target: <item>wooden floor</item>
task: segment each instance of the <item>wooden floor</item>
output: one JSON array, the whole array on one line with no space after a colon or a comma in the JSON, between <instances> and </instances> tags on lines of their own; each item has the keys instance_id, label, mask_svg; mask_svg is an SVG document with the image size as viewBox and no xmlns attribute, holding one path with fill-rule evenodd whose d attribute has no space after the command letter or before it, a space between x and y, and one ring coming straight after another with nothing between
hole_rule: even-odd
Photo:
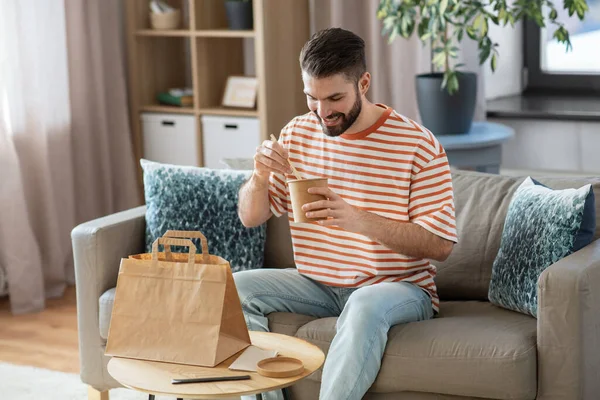
<instances>
[{"instance_id":1,"label":"wooden floor","mask_svg":"<svg viewBox=\"0 0 600 400\"><path fill-rule=\"evenodd\" d=\"M45 310L39 313L15 316L11 314L8 299L0 299L0 361L16 364L26 365L66 372L79 373L77 324L75 287L69 287L62 299L47 300Z\"/></svg>"}]
</instances>

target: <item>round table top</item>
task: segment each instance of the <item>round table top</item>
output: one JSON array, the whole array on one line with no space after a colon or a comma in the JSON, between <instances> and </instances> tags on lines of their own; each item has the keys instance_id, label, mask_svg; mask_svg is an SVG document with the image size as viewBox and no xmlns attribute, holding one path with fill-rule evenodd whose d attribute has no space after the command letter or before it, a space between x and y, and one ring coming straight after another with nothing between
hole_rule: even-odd
<instances>
[{"instance_id":1,"label":"round table top","mask_svg":"<svg viewBox=\"0 0 600 400\"><path fill-rule=\"evenodd\" d=\"M506 141L514 136L514 130L510 127L502 124L489 122L473 122L471 129L468 133L463 134L443 135L434 135L438 140L445 150L451 150L477 148L492 146L500 144Z\"/></svg>"},{"instance_id":2,"label":"round table top","mask_svg":"<svg viewBox=\"0 0 600 400\"><path fill-rule=\"evenodd\" d=\"M308 376L322 366L325 358L324 354L318 347L298 338L281 334L266 332L249 332L252 344L260 348L276 350L280 356L293 357L302 360L305 368L302 374L287 378L271 378L262 376L255 372L233 371L228 369L229 365L238 357L240 353L236 354L215 367L204 367L112 357L108 364L108 371L112 377L124 386L135 390L151 394L171 396L181 398L210 399L255 394L286 387ZM170 384L172 378L189 378L219 376L234 376L236 375L250 375L252 379L246 380L198 383L177 385Z\"/></svg>"}]
</instances>

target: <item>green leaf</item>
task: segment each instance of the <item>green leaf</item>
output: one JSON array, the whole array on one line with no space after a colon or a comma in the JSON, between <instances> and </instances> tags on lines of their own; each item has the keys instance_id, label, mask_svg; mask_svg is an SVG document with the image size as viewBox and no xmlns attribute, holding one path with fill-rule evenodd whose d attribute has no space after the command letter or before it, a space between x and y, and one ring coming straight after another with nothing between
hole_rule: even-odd
<instances>
[{"instance_id":1,"label":"green leaf","mask_svg":"<svg viewBox=\"0 0 600 400\"><path fill-rule=\"evenodd\" d=\"M590 9L585 1L578 1L576 5L577 14L580 20L583 20L585 13L586 12Z\"/></svg>"},{"instance_id":2,"label":"green leaf","mask_svg":"<svg viewBox=\"0 0 600 400\"><path fill-rule=\"evenodd\" d=\"M560 27L554 32L553 37L559 42L564 42L564 35Z\"/></svg>"},{"instance_id":3,"label":"green leaf","mask_svg":"<svg viewBox=\"0 0 600 400\"><path fill-rule=\"evenodd\" d=\"M457 39L460 43L461 42L463 38L464 33L464 29L460 28L459 30L458 28Z\"/></svg>"},{"instance_id":4,"label":"green leaf","mask_svg":"<svg viewBox=\"0 0 600 400\"><path fill-rule=\"evenodd\" d=\"M481 34L482 36L486 36L488 31L488 23L487 19L484 18L483 20Z\"/></svg>"},{"instance_id":5,"label":"green leaf","mask_svg":"<svg viewBox=\"0 0 600 400\"><path fill-rule=\"evenodd\" d=\"M555 21L556 20L558 15L557 10L553 8L550 12L549 14L549 18L553 21Z\"/></svg>"},{"instance_id":6,"label":"green leaf","mask_svg":"<svg viewBox=\"0 0 600 400\"><path fill-rule=\"evenodd\" d=\"M506 25L507 21L508 21L507 14L506 10L503 8L499 10L498 17L498 18L500 22L504 25Z\"/></svg>"},{"instance_id":7,"label":"green leaf","mask_svg":"<svg viewBox=\"0 0 600 400\"><path fill-rule=\"evenodd\" d=\"M430 28L429 28L433 35L435 35L436 32L438 32L438 27L439 23L437 18L432 18L430 22Z\"/></svg>"},{"instance_id":8,"label":"green leaf","mask_svg":"<svg viewBox=\"0 0 600 400\"><path fill-rule=\"evenodd\" d=\"M431 32L435 31L433 30L435 23L436 25L436 21L435 17L433 17L429 19L428 26L428 30Z\"/></svg>"},{"instance_id":9,"label":"green leaf","mask_svg":"<svg viewBox=\"0 0 600 400\"><path fill-rule=\"evenodd\" d=\"M413 33L415 28L415 25L414 20L410 20L410 21L407 28L407 35L404 37L406 38L410 37Z\"/></svg>"},{"instance_id":10,"label":"green leaf","mask_svg":"<svg viewBox=\"0 0 600 400\"><path fill-rule=\"evenodd\" d=\"M440 3L439 9L439 13L440 15L444 15L446 11L448 4L448 0L441 0Z\"/></svg>"},{"instance_id":11,"label":"green leaf","mask_svg":"<svg viewBox=\"0 0 600 400\"><path fill-rule=\"evenodd\" d=\"M446 54L444 52L440 52L434 56L432 60L433 64L434 64L439 67L443 67L445 63Z\"/></svg>"},{"instance_id":12,"label":"green leaf","mask_svg":"<svg viewBox=\"0 0 600 400\"><path fill-rule=\"evenodd\" d=\"M469 21L476 15L479 10L476 8L470 10L469 11L465 18L465 23Z\"/></svg>"},{"instance_id":13,"label":"green leaf","mask_svg":"<svg viewBox=\"0 0 600 400\"><path fill-rule=\"evenodd\" d=\"M566 50L567 52L572 50L572 45L570 41L570 37L569 32L563 27L565 26L561 26L554 32L553 36L558 42L566 44Z\"/></svg>"},{"instance_id":14,"label":"green leaf","mask_svg":"<svg viewBox=\"0 0 600 400\"><path fill-rule=\"evenodd\" d=\"M512 27L514 28L515 24L515 19L514 15L509 13L508 15L508 19Z\"/></svg>"},{"instance_id":15,"label":"green leaf","mask_svg":"<svg viewBox=\"0 0 600 400\"><path fill-rule=\"evenodd\" d=\"M404 15L401 20L400 29L402 36L407 37L407 31L409 20L406 15Z\"/></svg>"},{"instance_id":16,"label":"green leaf","mask_svg":"<svg viewBox=\"0 0 600 400\"><path fill-rule=\"evenodd\" d=\"M545 27L545 22L543 16L540 14L536 13L531 16L537 25L541 28Z\"/></svg>"},{"instance_id":17,"label":"green leaf","mask_svg":"<svg viewBox=\"0 0 600 400\"><path fill-rule=\"evenodd\" d=\"M449 77L447 83L447 89L449 94L452 95L458 91L459 87L458 79L456 74L454 71Z\"/></svg>"},{"instance_id":18,"label":"green leaf","mask_svg":"<svg viewBox=\"0 0 600 400\"><path fill-rule=\"evenodd\" d=\"M471 27L467 27L466 32L467 30L467 35L473 40L477 40L476 31L476 30L474 27L470 26Z\"/></svg>"},{"instance_id":19,"label":"green leaf","mask_svg":"<svg viewBox=\"0 0 600 400\"><path fill-rule=\"evenodd\" d=\"M425 35L428 33L427 30L429 22L429 19L427 18L422 18L418 26L417 32L422 41L424 40L423 37Z\"/></svg>"},{"instance_id":20,"label":"green leaf","mask_svg":"<svg viewBox=\"0 0 600 400\"><path fill-rule=\"evenodd\" d=\"M483 14L478 14L475 18L472 25L475 30L479 30L483 22L484 18L483 19Z\"/></svg>"},{"instance_id":21,"label":"green leaf","mask_svg":"<svg viewBox=\"0 0 600 400\"><path fill-rule=\"evenodd\" d=\"M492 72L495 72L497 67L497 56L495 52L492 56L491 61L491 66Z\"/></svg>"},{"instance_id":22,"label":"green leaf","mask_svg":"<svg viewBox=\"0 0 600 400\"><path fill-rule=\"evenodd\" d=\"M489 58L491 51L490 47L488 46L484 46L484 47L480 49L479 59L479 63L480 65L484 64L487 59Z\"/></svg>"},{"instance_id":23,"label":"green leaf","mask_svg":"<svg viewBox=\"0 0 600 400\"><path fill-rule=\"evenodd\" d=\"M395 26L392 30L388 38L388 44L391 44L399 34L399 30L398 26Z\"/></svg>"},{"instance_id":24,"label":"green leaf","mask_svg":"<svg viewBox=\"0 0 600 400\"><path fill-rule=\"evenodd\" d=\"M384 29L389 32L393 29L396 24L397 17L395 16L388 16L390 17L386 17L383 22Z\"/></svg>"}]
</instances>

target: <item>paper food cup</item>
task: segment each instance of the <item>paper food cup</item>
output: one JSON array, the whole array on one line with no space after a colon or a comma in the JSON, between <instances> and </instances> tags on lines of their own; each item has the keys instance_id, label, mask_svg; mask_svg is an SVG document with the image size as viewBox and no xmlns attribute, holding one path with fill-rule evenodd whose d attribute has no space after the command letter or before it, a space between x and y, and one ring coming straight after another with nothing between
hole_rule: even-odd
<instances>
[{"instance_id":1,"label":"paper food cup","mask_svg":"<svg viewBox=\"0 0 600 400\"><path fill-rule=\"evenodd\" d=\"M306 212L302 210L302 206L309 203L321 200L327 200L326 196L308 193L308 189L312 187L328 187L327 178L317 178L315 179L301 179L289 180L288 182L294 218L294 222L300 223L312 222L327 219L325 218L306 218Z\"/></svg>"}]
</instances>

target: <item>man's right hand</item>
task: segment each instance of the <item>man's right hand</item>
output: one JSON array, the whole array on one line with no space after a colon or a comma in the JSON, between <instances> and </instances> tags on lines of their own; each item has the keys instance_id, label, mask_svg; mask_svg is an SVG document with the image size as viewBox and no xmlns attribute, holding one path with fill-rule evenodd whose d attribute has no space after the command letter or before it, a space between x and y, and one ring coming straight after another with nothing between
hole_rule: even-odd
<instances>
[{"instance_id":1,"label":"man's right hand","mask_svg":"<svg viewBox=\"0 0 600 400\"><path fill-rule=\"evenodd\" d=\"M266 140L257 148L254 157L254 177L265 183L268 181L271 172L283 174L292 173L291 167L289 166L288 159L288 151L276 141Z\"/></svg>"}]
</instances>

